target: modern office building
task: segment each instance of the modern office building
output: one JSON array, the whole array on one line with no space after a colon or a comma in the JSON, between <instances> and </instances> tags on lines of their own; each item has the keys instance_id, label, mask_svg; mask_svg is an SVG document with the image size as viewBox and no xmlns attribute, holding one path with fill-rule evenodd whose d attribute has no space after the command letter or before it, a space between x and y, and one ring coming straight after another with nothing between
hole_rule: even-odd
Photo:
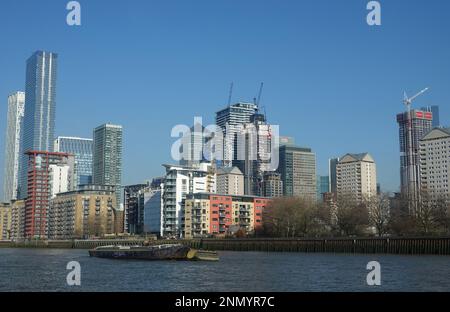
<instances>
[{"instance_id":1,"label":"modern office building","mask_svg":"<svg viewBox=\"0 0 450 312\"><path fill-rule=\"evenodd\" d=\"M0 240L9 240L11 237L11 231L12 211L11 204L9 203L0 203Z\"/></svg>"},{"instance_id":2,"label":"modern office building","mask_svg":"<svg viewBox=\"0 0 450 312\"><path fill-rule=\"evenodd\" d=\"M155 234L162 237L162 209L163 205L162 194L162 190L160 189L146 188L143 193L144 215L144 234Z\"/></svg>"},{"instance_id":3,"label":"modern office building","mask_svg":"<svg viewBox=\"0 0 450 312\"><path fill-rule=\"evenodd\" d=\"M93 140L88 138L70 137L63 136L59 136L55 139L54 146L54 151L73 154L75 157L74 178L75 176L74 186L75 188L81 185L92 184L92 177L93 155Z\"/></svg>"},{"instance_id":4,"label":"modern office building","mask_svg":"<svg viewBox=\"0 0 450 312\"><path fill-rule=\"evenodd\" d=\"M204 154L206 151L205 147L206 139L204 132L205 129L200 122L198 121L193 124L195 125L191 127L188 132L184 133L181 142L182 142L181 153L182 158L180 159L179 164L182 166L195 166L201 163L212 159L207 159Z\"/></svg>"},{"instance_id":5,"label":"modern office building","mask_svg":"<svg viewBox=\"0 0 450 312\"><path fill-rule=\"evenodd\" d=\"M263 181L263 196L266 197L270 198L277 197L282 197L283 195L283 184L282 179L280 174L272 171L273 172L267 172L264 174Z\"/></svg>"},{"instance_id":6,"label":"modern office building","mask_svg":"<svg viewBox=\"0 0 450 312\"><path fill-rule=\"evenodd\" d=\"M422 107L421 110L427 112L431 112L432 114L432 127L434 128L439 127L441 126L440 122L439 111L439 106L435 105L430 106Z\"/></svg>"},{"instance_id":7,"label":"modern office building","mask_svg":"<svg viewBox=\"0 0 450 312\"><path fill-rule=\"evenodd\" d=\"M285 145L286 146L295 146L295 139L293 137L285 136L280 136L279 139L279 145L281 146Z\"/></svg>"},{"instance_id":8,"label":"modern office building","mask_svg":"<svg viewBox=\"0 0 450 312\"><path fill-rule=\"evenodd\" d=\"M412 109L411 110L397 115L397 120L399 127L400 159L401 192L409 199L413 208L419 197L420 190L419 151L419 140L428 132L432 129L433 114L430 112Z\"/></svg>"},{"instance_id":9,"label":"modern office building","mask_svg":"<svg viewBox=\"0 0 450 312\"><path fill-rule=\"evenodd\" d=\"M146 184L138 184L134 185L124 186L124 229L125 233L134 234L143 234L144 218L143 191L143 190L149 186Z\"/></svg>"},{"instance_id":10,"label":"modern office building","mask_svg":"<svg viewBox=\"0 0 450 312\"><path fill-rule=\"evenodd\" d=\"M22 199L26 197L28 193L27 189L28 157L25 153L29 151L54 151L53 145L55 137L54 133L55 127L56 89L57 62L58 58L57 54L51 52L37 51L27 60L26 69L25 104L25 108L22 131L21 154L21 159L19 167L20 173L18 193L18 198Z\"/></svg>"},{"instance_id":11,"label":"modern office building","mask_svg":"<svg viewBox=\"0 0 450 312\"><path fill-rule=\"evenodd\" d=\"M421 191L434 200L441 198L450 199L450 190L449 186L450 174L450 128L435 128L420 139L420 173Z\"/></svg>"},{"instance_id":12,"label":"modern office building","mask_svg":"<svg viewBox=\"0 0 450 312\"><path fill-rule=\"evenodd\" d=\"M223 145L217 147L222 149L222 158L224 166L233 166L233 161L238 159L238 147L237 136L242 130L242 126L251 122L250 118L258 111L258 106L253 103L248 103L240 102L229 106L217 112L216 113L216 124L223 133Z\"/></svg>"},{"instance_id":13,"label":"modern office building","mask_svg":"<svg viewBox=\"0 0 450 312\"><path fill-rule=\"evenodd\" d=\"M165 182L162 185L162 198L163 202L162 213L162 236L169 237L179 237L183 235L182 224L183 224L184 214L182 206L187 194L203 192L204 194L208 189L208 180L210 180L210 172L207 168L211 165L207 163L203 163L198 167L188 167L173 165L163 165L166 170Z\"/></svg>"},{"instance_id":14,"label":"modern office building","mask_svg":"<svg viewBox=\"0 0 450 312\"><path fill-rule=\"evenodd\" d=\"M272 162L278 161L278 159L272 159L272 143L275 150L277 146L278 133L274 133L273 127L266 123L265 115L256 113L250 116L250 123L243 124L241 128L241 132L237 134L237 146L238 148L237 159L232 163L239 168L244 175L244 195L262 196L263 190L263 177L266 172L276 170L276 168L272 168Z\"/></svg>"},{"instance_id":15,"label":"modern office building","mask_svg":"<svg viewBox=\"0 0 450 312\"><path fill-rule=\"evenodd\" d=\"M369 198L377 195L377 188L376 165L374 159L367 153L362 153L360 154L347 154L341 157L336 167L337 193L337 197L342 196L350 196L354 198L359 202L366 198Z\"/></svg>"},{"instance_id":16,"label":"modern office building","mask_svg":"<svg viewBox=\"0 0 450 312\"><path fill-rule=\"evenodd\" d=\"M286 145L282 145L279 150L279 165L278 172L281 174L283 185L284 196L295 196L308 198L312 200L316 200L316 157L310 148L306 148Z\"/></svg>"},{"instance_id":17,"label":"modern office building","mask_svg":"<svg viewBox=\"0 0 450 312\"><path fill-rule=\"evenodd\" d=\"M74 163L74 157L66 153L59 153L43 151L29 151L25 154L30 158L27 164L28 171L27 188L28 193L25 204L25 237L30 238L47 238L48 230L48 212L53 189L53 176L52 166L66 166Z\"/></svg>"},{"instance_id":18,"label":"modern office building","mask_svg":"<svg viewBox=\"0 0 450 312\"><path fill-rule=\"evenodd\" d=\"M247 233L251 233L256 229L262 226L262 212L271 199L251 196L237 196L203 193L187 194L184 206L185 217L184 222L184 238L200 237L208 235L223 236L230 233L232 227L242 229Z\"/></svg>"},{"instance_id":19,"label":"modern office building","mask_svg":"<svg viewBox=\"0 0 450 312\"><path fill-rule=\"evenodd\" d=\"M17 199L17 195L19 178L20 145L23 117L24 115L25 93L20 91L12 94L8 98L8 102L5 144L4 174L3 187L3 202L10 202Z\"/></svg>"},{"instance_id":20,"label":"modern office building","mask_svg":"<svg viewBox=\"0 0 450 312\"><path fill-rule=\"evenodd\" d=\"M216 174L217 184L217 193L223 194L236 195L244 195L244 176L238 167L224 167L218 169Z\"/></svg>"},{"instance_id":21,"label":"modern office building","mask_svg":"<svg viewBox=\"0 0 450 312\"><path fill-rule=\"evenodd\" d=\"M324 195L326 193L330 193L329 176L322 176L318 175L317 178L317 200L319 201L323 201Z\"/></svg>"},{"instance_id":22,"label":"modern office building","mask_svg":"<svg viewBox=\"0 0 450 312\"><path fill-rule=\"evenodd\" d=\"M116 228L116 219L121 217L116 215L121 212L116 211L116 203L115 188L112 186L84 185L77 190L58 194L51 202L51 208L49 212L48 232L50 239L72 239L74 238L83 239L95 237L102 237L109 234L118 234L120 230Z\"/></svg>"},{"instance_id":23,"label":"modern office building","mask_svg":"<svg viewBox=\"0 0 450 312\"><path fill-rule=\"evenodd\" d=\"M121 188L122 166L122 125L104 124L94 129L93 134L93 184L98 185L110 185L116 187L116 201L119 206L121 202Z\"/></svg>"},{"instance_id":24,"label":"modern office building","mask_svg":"<svg viewBox=\"0 0 450 312\"><path fill-rule=\"evenodd\" d=\"M161 183L156 185L155 179L152 183L146 184L138 184L124 187L124 232L134 235L149 234L162 235L162 230L161 226L162 222L162 211L163 205Z\"/></svg>"}]
</instances>

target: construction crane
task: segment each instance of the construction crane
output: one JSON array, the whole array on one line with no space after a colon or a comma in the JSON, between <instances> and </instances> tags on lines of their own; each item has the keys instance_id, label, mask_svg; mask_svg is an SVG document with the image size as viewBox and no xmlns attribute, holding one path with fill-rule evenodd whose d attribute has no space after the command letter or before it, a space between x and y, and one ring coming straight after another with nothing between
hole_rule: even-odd
<instances>
[{"instance_id":1,"label":"construction crane","mask_svg":"<svg viewBox=\"0 0 450 312\"><path fill-rule=\"evenodd\" d=\"M406 160L407 166L406 173L406 177L408 185L408 197L411 199L408 202L408 207L410 211L414 211L416 208L416 203L420 195L417 192L418 175L417 174L417 162L416 157L417 151L417 147L414 147L413 136L413 131L412 129L413 125L411 111L411 105L413 101L419 96L426 92L429 88L427 87L415 95L409 98L405 91L403 102L406 106L407 110L407 120L406 124L407 128L407 139L405 140Z\"/></svg>"},{"instance_id":2,"label":"construction crane","mask_svg":"<svg viewBox=\"0 0 450 312\"><path fill-rule=\"evenodd\" d=\"M422 90L418 93L410 98L409 99L405 91L404 93L404 97L403 102L406 106L407 107L407 111L410 111L412 102L415 99L419 96L426 92L429 88L428 87Z\"/></svg>"},{"instance_id":3,"label":"construction crane","mask_svg":"<svg viewBox=\"0 0 450 312\"><path fill-rule=\"evenodd\" d=\"M257 105L259 106L260 101L263 88L264 84L265 83L261 82L259 90L258 95L256 102Z\"/></svg>"},{"instance_id":4,"label":"construction crane","mask_svg":"<svg viewBox=\"0 0 450 312\"><path fill-rule=\"evenodd\" d=\"M233 91L233 87L234 83L232 82L231 82L229 91L228 104L228 108L231 104L232 95Z\"/></svg>"}]
</instances>

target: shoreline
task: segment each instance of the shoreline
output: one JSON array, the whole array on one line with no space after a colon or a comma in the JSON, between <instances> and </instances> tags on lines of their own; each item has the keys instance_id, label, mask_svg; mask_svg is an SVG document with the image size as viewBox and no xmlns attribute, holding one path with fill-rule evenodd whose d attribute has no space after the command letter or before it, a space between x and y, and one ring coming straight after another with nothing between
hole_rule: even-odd
<instances>
[{"instance_id":1,"label":"shoreline","mask_svg":"<svg viewBox=\"0 0 450 312\"><path fill-rule=\"evenodd\" d=\"M177 240L151 240L147 242L151 245L162 244L173 244L178 243L185 244L194 249L245 251L283 252L330 253L376 254L433 255L450 255L450 237L408 237L400 238L316 238L312 239L300 238L249 238L215 239L210 238L185 240L181 239ZM12 241L0 241L0 248L39 248L74 249L91 249L99 246L116 245L130 246L143 245L145 238L137 238L135 239L110 239L88 240L47 240L25 241L16 242Z\"/></svg>"}]
</instances>

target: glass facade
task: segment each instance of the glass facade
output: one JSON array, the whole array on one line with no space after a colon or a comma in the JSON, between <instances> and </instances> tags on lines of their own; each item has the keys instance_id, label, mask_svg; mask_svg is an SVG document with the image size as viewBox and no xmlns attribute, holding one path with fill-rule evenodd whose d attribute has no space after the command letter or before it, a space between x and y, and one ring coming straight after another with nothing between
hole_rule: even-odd
<instances>
[{"instance_id":1,"label":"glass facade","mask_svg":"<svg viewBox=\"0 0 450 312\"><path fill-rule=\"evenodd\" d=\"M420 156L419 147L419 140L428 132L432 129L433 116L431 112L416 110L412 110L397 115L397 120L399 127L400 159L400 167L401 189L402 193L406 194L410 199L414 201L418 198L420 189L419 172L419 160Z\"/></svg>"},{"instance_id":2,"label":"glass facade","mask_svg":"<svg viewBox=\"0 0 450 312\"><path fill-rule=\"evenodd\" d=\"M281 175L283 184L283 191L285 196L297 196L306 197L312 199L316 199L317 194L316 183L316 159L315 154L308 148L289 146L284 145L279 148L279 166L278 171Z\"/></svg>"},{"instance_id":3,"label":"glass facade","mask_svg":"<svg viewBox=\"0 0 450 312\"><path fill-rule=\"evenodd\" d=\"M21 124L22 124L24 113L25 92L16 92L8 97L8 106L7 125L5 141L5 157L4 170L3 193L3 202L9 202L17 199L17 193L19 173L20 147Z\"/></svg>"},{"instance_id":4,"label":"glass facade","mask_svg":"<svg viewBox=\"0 0 450 312\"><path fill-rule=\"evenodd\" d=\"M25 109L23 125L21 151L20 176L18 197L22 199L27 196L27 184L28 158L24 153L28 151L53 151L55 122L56 94L57 54L51 52L37 51L27 60L26 69Z\"/></svg>"},{"instance_id":5,"label":"glass facade","mask_svg":"<svg viewBox=\"0 0 450 312\"><path fill-rule=\"evenodd\" d=\"M120 205L121 201L121 193L120 189L121 187L122 165L122 126L109 124L104 124L94 129L93 138L93 175L92 179L94 184L99 185L108 185L117 186L116 190L117 204Z\"/></svg>"},{"instance_id":6,"label":"glass facade","mask_svg":"<svg viewBox=\"0 0 450 312\"><path fill-rule=\"evenodd\" d=\"M329 176L317 176L317 199L320 201L324 200L323 199L323 194L329 192L330 185L329 184Z\"/></svg>"},{"instance_id":7,"label":"glass facade","mask_svg":"<svg viewBox=\"0 0 450 312\"><path fill-rule=\"evenodd\" d=\"M82 185L92 184L92 180L93 150L93 139L70 137L59 137L55 140L54 147L56 152L63 152L73 154L75 157L75 187Z\"/></svg>"}]
</instances>

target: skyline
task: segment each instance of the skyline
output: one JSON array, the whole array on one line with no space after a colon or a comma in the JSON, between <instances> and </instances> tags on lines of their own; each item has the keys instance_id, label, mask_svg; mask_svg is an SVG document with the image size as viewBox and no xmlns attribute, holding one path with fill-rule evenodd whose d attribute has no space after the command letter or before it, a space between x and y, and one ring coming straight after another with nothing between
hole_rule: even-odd
<instances>
[{"instance_id":1,"label":"skyline","mask_svg":"<svg viewBox=\"0 0 450 312\"><path fill-rule=\"evenodd\" d=\"M158 4L160 16L141 0L134 10L119 3L107 12L100 4L81 1L84 21L78 29L64 25L65 7L46 1L36 17L29 13L37 4L28 4L24 25L17 25L17 33L6 34L5 42L10 36L19 37L26 29L31 42L6 45L1 62L0 117L0 164L4 161L4 133L6 125L6 105L8 95L25 87L25 60L37 49L58 53L58 86L55 136L92 137L92 128L107 122L122 124L124 131L123 185L134 184L162 174L164 170L162 163L175 163L170 157L170 146L177 139L169 137L171 128L177 124L192 125L195 116L202 116L205 124L214 122L215 113L227 105L229 82L234 81L233 102L250 101L256 94L261 80L265 86L260 104L266 108L269 123L280 125L280 135L295 137L297 145L311 148L317 155L317 174L327 175L328 158L340 157L347 153L369 152L377 163L379 180L383 190L398 191L400 182L397 114L405 110L401 101L403 91L411 94L429 86L431 90L414 104L414 108L435 105L440 105L441 123L448 126L448 104L450 97L445 92L449 82L449 44L438 39L448 36L448 31L437 26L446 20L433 17L447 11L434 3L400 1L383 5L383 25L377 30L364 25L365 1L357 1L343 8L327 1L279 6L270 12L268 3L258 4L258 16L268 17L287 16L286 20L276 20L281 24L268 31L267 37L254 32L264 26L264 18L251 23L246 21L246 13L254 11L253 2L235 4L243 8L237 12L229 5L222 3L209 4L201 1L188 7L193 9L201 7L214 14L205 17L219 34L213 34L212 28L204 29L196 18L186 20L182 12L186 5L180 2L175 5ZM11 10L0 10L0 29L6 29L15 13L25 7L11 1L1 5ZM177 29L163 18L171 14L178 16L188 29ZM408 52L410 58L401 57L407 42L417 43L417 38L426 41ZM149 32L162 47L140 40ZM41 30L50 31L53 36L38 37L32 34ZM226 23L224 13L237 17L236 24ZM108 22L120 16L121 21L125 20L125 28ZM307 48L298 42L290 42L293 37L310 44ZM328 26L321 30L309 29L308 25L320 27L323 22ZM114 34L127 47L115 46ZM130 51L141 56L118 58ZM29 29L37 19L42 19L37 28ZM341 13L339 20L331 13L334 9ZM266 41L279 44L264 49ZM329 39L335 56L324 50L330 47ZM304 33L305 29L315 32L316 37ZM437 29L438 33L431 37L425 35ZM210 47L202 39L213 39ZM383 58L387 65L380 66L378 60ZM183 37L186 31L194 43ZM153 18L139 19L147 13ZM402 4L412 8L404 12ZM249 27L237 33L241 25ZM176 48L186 48L183 52L175 52ZM94 44L97 35L104 36ZM154 60L145 57L150 52ZM330 115L320 115L328 109ZM332 27L337 21L341 27ZM393 44L397 50L388 50ZM305 19L296 20L297 14ZM359 131L367 127L368 133ZM113 76L120 71L121 77ZM281 49L289 46L290 51ZM3 167L0 176L3 181Z\"/></svg>"}]
</instances>

